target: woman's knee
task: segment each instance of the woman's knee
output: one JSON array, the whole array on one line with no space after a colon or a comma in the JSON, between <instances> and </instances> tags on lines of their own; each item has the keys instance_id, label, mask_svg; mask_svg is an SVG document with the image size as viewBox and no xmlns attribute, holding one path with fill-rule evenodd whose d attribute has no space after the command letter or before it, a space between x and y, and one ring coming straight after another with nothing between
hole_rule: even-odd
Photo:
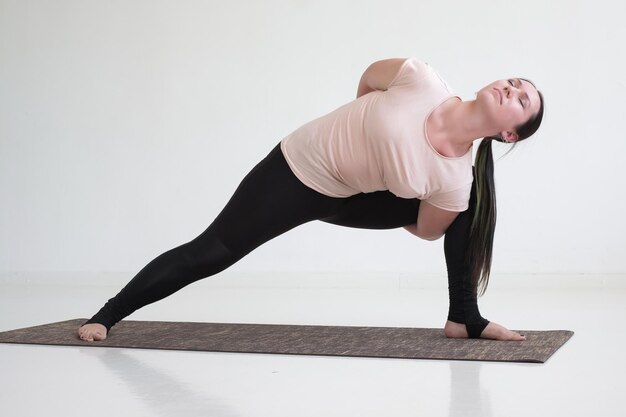
<instances>
[{"instance_id":1,"label":"woman's knee","mask_svg":"<svg viewBox=\"0 0 626 417\"><path fill-rule=\"evenodd\" d=\"M220 238L214 235L209 235L202 238L197 238L187 243L181 247L183 256L183 267L189 275L195 279L201 279L219 273L235 263L243 256L225 245Z\"/></svg>"}]
</instances>

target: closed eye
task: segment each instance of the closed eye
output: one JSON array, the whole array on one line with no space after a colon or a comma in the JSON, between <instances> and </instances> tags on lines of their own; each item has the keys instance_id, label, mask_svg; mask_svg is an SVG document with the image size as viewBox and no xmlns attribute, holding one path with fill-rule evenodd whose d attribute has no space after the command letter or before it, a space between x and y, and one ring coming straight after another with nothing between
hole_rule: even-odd
<instances>
[{"instance_id":1,"label":"closed eye","mask_svg":"<svg viewBox=\"0 0 626 417\"><path fill-rule=\"evenodd\" d=\"M522 83L521 79L517 78L516 80L518 84L518 87L521 91L522 87ZM524 104L524 102L520 97L520 103L524 109L525 108L527 107ZM527 95L525 92L524 95L527 101Z\"/></svg>"},{"instance_id":2,"label":"closed eye","mask_svg":"<svg viewBox=\"0 0 626 417\"><path fill-rule=\"evenodd\" d=\"M514 80L512 79L508 79L509 84L512 86L514 86ZM520 104L523 107L521 108L525 108L523 101L520 99L518 100ZM521 89L521 82L520 80L520 86L519 86Z\"/></svg>"}]
</instances>

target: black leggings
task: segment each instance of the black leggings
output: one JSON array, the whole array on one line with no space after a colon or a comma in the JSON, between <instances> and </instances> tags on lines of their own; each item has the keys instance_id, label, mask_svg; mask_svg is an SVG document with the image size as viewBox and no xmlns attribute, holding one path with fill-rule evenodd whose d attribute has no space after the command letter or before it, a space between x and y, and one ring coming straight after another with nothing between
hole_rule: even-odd
<instances>
[{"instance_id":1,"label":"black leggings","mask_svg":"<svg viewBox=\"0 0 626 417\"><path fill-rule=\"evenodd\" d=\"M335 198L324 195L304 185L291 171L278 145L246 175L225 207L209 227L194 239L160 255L149 263L114 297L108 300L101 310L85 323L102 323L109 331L113 325L143 306L164 298L200 279L211 276L229 267L260 245L297 226L313 220L317 220L348 227L372 229L389 229L402 227L416 222L420 200L399 198L387 191L359 194L346 198Z\"/></svg>"}]
</instances>

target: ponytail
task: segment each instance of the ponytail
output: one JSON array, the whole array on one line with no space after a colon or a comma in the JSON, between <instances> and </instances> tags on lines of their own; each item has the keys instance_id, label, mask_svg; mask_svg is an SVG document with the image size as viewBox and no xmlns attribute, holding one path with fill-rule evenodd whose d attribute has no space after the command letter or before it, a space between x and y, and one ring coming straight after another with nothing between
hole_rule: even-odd
<instances>
[{"instance_id":1,"label":"ponytail","mask_svg":"<svg viewBox=\"0 0 626 417\"><path fill-rule=\"evenodd\" d=\"M474 205L474 214L470 230L468 256L467 261L470 267L472 285L475 295L480 285L480 295L483 295L487 288L491 269L493 243L497 216L494 174L494 164L492 152L492 140L501 140L495 137L487 137L482 140L477 152L475 161L474 174L475 181L472 187L472 197L470 204Z\"/></svg>"},{"instance_id":2,"label":"ponytail","mask_svg":"<svg viewBox=\"0 0 626 417\"><path fill-rule=\"evenodd\" d=\"M488 136L482 140L477 151L474 169L474 181L472 187L470 202L470 211L474 206L474 214L470 230L469 242L466 261L470 268L471 279L473 292L476 297L480 286L480 295L484 294L488 285L491 270L493 243L497 216L495 184L494 179L494 164L492 150L492 141L506 142L498 136ZM534 134L541 124L544 110L544 101L542 93L537 90L540 98L540 110L524 124L516 128L518 138L509 151L516 146L518 142L527 138Z\"/></svg>"}]
</instances>

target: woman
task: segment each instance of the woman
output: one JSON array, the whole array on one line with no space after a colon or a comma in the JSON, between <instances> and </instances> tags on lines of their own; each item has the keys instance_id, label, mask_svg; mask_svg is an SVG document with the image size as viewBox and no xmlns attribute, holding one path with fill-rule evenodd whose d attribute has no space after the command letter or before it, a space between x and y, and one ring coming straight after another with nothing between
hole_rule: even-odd
<instances>
[{"instance_id":1,"label":"woman","mask_svg":"<svg viewBox=\"0 0 626 417\"><path fill-rule=\"evenodd\" d=\"M380 60L369 66L361 78L356 99L323 116L304 125L283 139L243 180L223 210L206 230L193 240L161 254L147 265L115 296L78 330L79 337L87 341L104 340L113 325L139 308L168 296L191 283L222 271L265 242L301 224L315 219L350 227L381 229L402 227L422 239L435 240L446 234L444 245L449 276L450 310L444 330L447 337L479 337L503 340L524 340L523 336L481 317L476 303L478 286L485 290L489 275L496 213L491 140L513 143L531 136L540 125L543 114L543 97L529 81L521 79L499 80L481 89L473 101L461 101L429 65L414 58ZM472 169L472 143L479 138L484 138L477 153L476 168Z\"/></svg>"}]
</instances>

